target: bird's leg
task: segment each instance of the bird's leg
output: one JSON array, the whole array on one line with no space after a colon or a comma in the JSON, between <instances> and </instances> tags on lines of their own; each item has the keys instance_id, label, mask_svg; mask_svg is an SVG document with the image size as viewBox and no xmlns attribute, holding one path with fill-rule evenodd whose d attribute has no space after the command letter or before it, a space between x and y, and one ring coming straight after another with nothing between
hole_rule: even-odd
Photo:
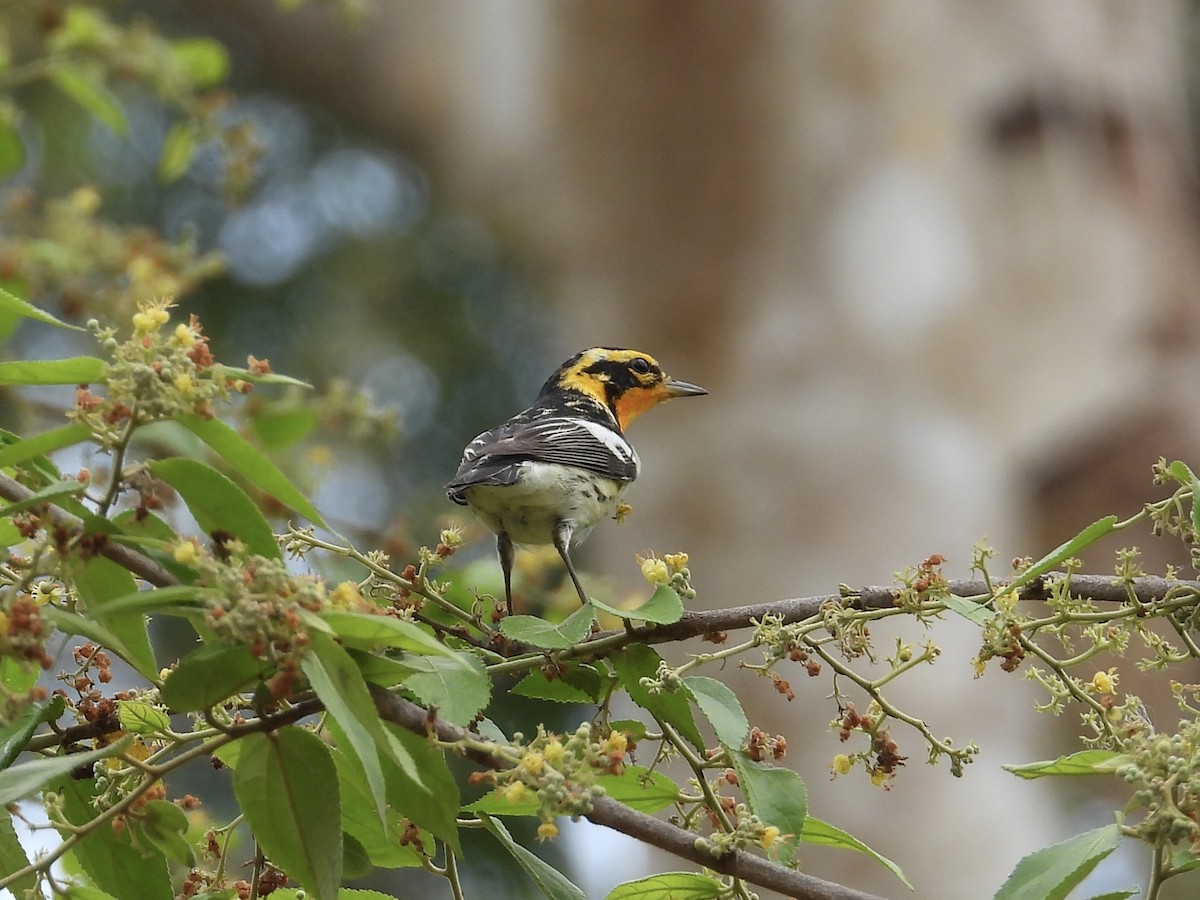
<instances>
[{"instance_id":1,"label":"bird's leg","mask_svg":"<svg viewBox=\"0 0 1200 900\"><path fill-rule=\"evenodd\" d=\"M578 577L569 555L569 545L572 532L572 528L564 522L560 522L556 526L553 533L553 543L562 559L580 598L583 604L587 605L589 601Z\"/></svg>"},{"instance_id":2,"label":"bird's leg","mask_svg":"<svg viewBox=\"0 0 1200 900\"><path fill-rule=\"evenodd\" d=\"M500 532L497 537L497 549L502 569L508 616L513 615L513 603L511 587L511 578L514 559L514 551L512 542L506 532Z\"/></svg>"}]
</instances>

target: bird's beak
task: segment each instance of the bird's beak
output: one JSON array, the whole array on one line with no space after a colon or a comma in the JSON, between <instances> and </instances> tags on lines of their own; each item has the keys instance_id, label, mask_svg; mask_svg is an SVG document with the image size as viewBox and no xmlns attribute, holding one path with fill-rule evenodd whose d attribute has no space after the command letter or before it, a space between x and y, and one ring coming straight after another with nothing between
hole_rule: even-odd
<instances>
[{"instance_id":1,"label":"bird's beak","mask_svg":"<svg viewBox=\"0 0 1200 900\"><path fill-rule=\"evenodd\" d=\"M667 398L675 398L680 397L704 395L708 393L705 389L694 384L669 378L663 384L663 389Z\"/></svg>"}]
</instances>

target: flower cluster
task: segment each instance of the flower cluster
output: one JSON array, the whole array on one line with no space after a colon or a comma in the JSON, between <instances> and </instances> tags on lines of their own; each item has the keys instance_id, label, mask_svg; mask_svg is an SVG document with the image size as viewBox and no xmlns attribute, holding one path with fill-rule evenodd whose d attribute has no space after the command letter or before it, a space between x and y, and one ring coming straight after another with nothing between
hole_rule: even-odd
<instances>
[{"instance_id":1,"label":"flower cluster","mask_svg":"<svg viewBox=\"0 0 1200 900\"><path fill-rule=\"evenodd\" d=\"M689 558L688 553L682 552L664 554L661 558L648 551L646 555L637 557L642 575L648 583L658 586L669 586L684 600L695 599L696 593L690 582L691 573L688 567Z\"/></svg>"},{"instance_id":2,"label":"flower cluster","mask_svg":"<svg viewBox=\"0 0 1200 900\"><path fill-rule=\"evenodd\" d=\"M53 659L45 650L45 641L50 631L41 618L38 601L34 594L26 593L10 594L4 603L0 603L0 657L36 663L43 669L49 669L53 664Z\"/></svg>"},{"instance_id":3,"label":"flower cluster","mask_svg":"<svg viewBox=\"0 0 1200 900\"><path fill-rule=\"evenodd\" d=\"M743 803L736 803L727 813L735 823L734 830L727 832L723 831L713 832L708 838L698 837L693 844L696 849L718 859L731 852L757 846L769 851L781 837L781 831L777 826L767 825Z\"/></svg>"},{"instance_id":4,"label":"flower cluster","mask_svg":"<svg viewBox=\"0 0 1200 900\"><path fill-rule=\"evenodd\" d=\"M305 616L330 607L354 611L375 611L362 596L354 582L346 582L329 591L323 581L316 576L291 573L284 561L250 554L238 540L222 543L220 556L204 551L193 540L186 540L175 546L174 560L197 570L197 586L205 589L208 607L205 619L216 638L224 643L247 647L252 655L275 672L265 683L272 697L283 698L293 693L300 678L300 662L307 650L310 641Z\"/></svg>"},{"instance_id":5,"label":"flower cluster","mask_svg":"<svg viewBox=\"0 0 1200 900\"><path fill-rule=\"evenodd\" d=\"M1169 735L1155 733L1148 729L1138 732L1122 745L1123 754L1129 760L1116 769L1116 775L1135 789L1128 807L1144 809L1146 814L1139 823L1126 826L1127 832L1154 845L1187 844L1190 853L1200 852L1200 719L1181 720L1178 733Z\"/></svg>"},{"instance_id":6,"label":"flower cluster","mask_svg":"<svg viewBox=\"0 0 1200 900\"><path fill-rule=\"evenodd\" d=\"M517 751L513 768L474 773L472 781L491 780L505 800L511 803L535 801L540 819L539 840L554 838L558 830L553 821L554 816L566 815L575 820L591 811L594 800L605 793L604 788L595 782L599 774L620 774L624 769L626 758L636 745L625 732L613 730L600 737L590 723L584 723L571 735L566 737L545 731L540 725L537 735L522 747L522 734L513 735Z\"/></svg>"},{"instance_id":7,"label":"flower cluster","mask_svg":"<svg viewBox=\"0 0 1200 900\"><path fill-rule=\"evenodd\" d=\"M69 319L88 314L121 318L162 296L181 296L223 271L224 265L218 253L199 254L194 241L186 238L173 244L146 227L117 225L98 216L102 202L100 192L92 187L80 187L66 197L38 204L33 196L16 189L7 194L1 211L7 225L0 238L0 273L6 277L19 276L30 296L60 296L63 312Z\"/></svg>"},{"instance_id":8,"label":"flower cluster","mask_svg":"<svg viewBox=\"0 0 1200 900\"><path fill-rule=\"evenodd\" d=\"M832 723L831 727L838 729L839 739L844 743L848 741L854 731L860 731L870 737L870 749L849 755L840 753L834 757L831 768L835 776L848 774L854 764L860 762L864 764L873 784L886 787L889 779L894 775L897 768L904 765L907 758L898 754L898 746L885 726L882 711L873 703L864 714L859 714L854 705L849 703L844 707L842 717Z\"/></svg>"},{"instance_id":9,"label":"flower cluster","mask_svg":"<svg viewBox=\"0 0 1200 900\"><path fill-rule=\"evenodd\" d=\"M103 328L93 320L88 325L111 356L102 379L106 395L97 397L87 386L80 386L76 393L76 408L68 415L87 424L105 447L110 448L119 443L128 427L193 413L209 418L213 416L213 403L218 400L228 400L232 391L244 393L251 389L248 382L228 377L216 366L196 316L165 334L163 329L170 321L170 302L158 301L142 305L132 317L133 335L125 341L119 341L112 328Z\"/></svg>"}]
</instances>

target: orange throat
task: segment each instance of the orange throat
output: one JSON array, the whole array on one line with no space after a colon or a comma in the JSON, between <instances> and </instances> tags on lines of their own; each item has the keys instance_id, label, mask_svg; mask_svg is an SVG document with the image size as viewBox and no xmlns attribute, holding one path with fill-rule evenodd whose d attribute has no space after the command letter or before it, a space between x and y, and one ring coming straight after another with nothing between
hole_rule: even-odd
<instances>
[{"instance_id":1,"label":"orange throat","mask_svg":"<svg viewBox=\"0 0 1200 900\"><path fill-rule=\"evenodd\" d=\"M626 391L617 398L614 411L620 427L623 433L633 420L647 410L665 400L670 399L671 395L662 385L655 385L650 387L635 387Z\"/></svg>"}]
</instances>

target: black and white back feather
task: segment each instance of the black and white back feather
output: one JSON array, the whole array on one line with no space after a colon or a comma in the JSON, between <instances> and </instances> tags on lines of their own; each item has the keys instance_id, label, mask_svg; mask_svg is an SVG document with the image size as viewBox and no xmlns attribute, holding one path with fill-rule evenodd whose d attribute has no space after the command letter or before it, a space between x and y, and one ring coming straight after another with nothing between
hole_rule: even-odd
<instances>
[{"instance_id":1,"label":"black and white back feather","mask_svg":"<svg viewBox=\"0 0 1200 900\"><path fill-rule=\"evenodd\" d=\"M475 485L508 486L518 482L522 464L530 461L575 467L626 483L636 479L640 465L636 452L617 430L590 417L567 414L561 409L533 407L475 438L466 447L456 475L446 486L448 498L461 505L466 505L465 491Z\"/></svg>"}]
</instances>

